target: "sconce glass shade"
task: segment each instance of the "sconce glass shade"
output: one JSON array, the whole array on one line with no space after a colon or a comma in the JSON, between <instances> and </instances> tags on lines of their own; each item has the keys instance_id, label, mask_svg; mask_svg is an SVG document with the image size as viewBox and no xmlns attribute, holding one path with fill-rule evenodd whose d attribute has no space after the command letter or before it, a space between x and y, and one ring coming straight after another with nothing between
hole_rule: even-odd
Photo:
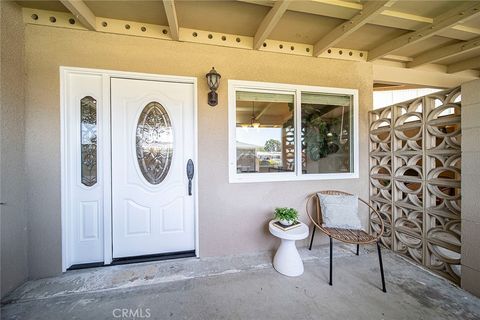
<instances>
[{"instance_id":1,"label":"sconce glass shade","mask_svg":"<svg viewBox=\"0 0 480 320\"><path fill-rule=\"evenodd\" d=\"M210 89L210 90L215 91L218 89L219 83L221 76L214 68L213 66L212 68L208 74L206 76L208 85Z\"/></svg>"}]
</instances>

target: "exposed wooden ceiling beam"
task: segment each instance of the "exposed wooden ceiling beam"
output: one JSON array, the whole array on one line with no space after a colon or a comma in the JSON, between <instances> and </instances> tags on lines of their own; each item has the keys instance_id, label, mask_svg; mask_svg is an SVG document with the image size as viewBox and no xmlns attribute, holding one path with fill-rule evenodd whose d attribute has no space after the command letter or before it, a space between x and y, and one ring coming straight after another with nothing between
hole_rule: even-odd
<instances>
[{"instance_id":1,"label":"exposed wooden ceiling beam","mask_svg":"<svg viewBox=\"0 0 480 320\"><path fill-rule=\"evenodd\" d=\"M318 56L329 48L335 45L353 33L367 23L387 8L394 4L397 0L389 0L385 1L368 1L363 4L363 9L358 12L354 17L338 26L317 42L314 46L314 56Z\"/></svg>"},{"instance_id":2,"label":"exposed wooden ceiling beam","mask_svg":"<svg viewBox=\"0 0 480 320\"><path fill-rule=\"evenodd\" d=\"M164 0L163 2L170 30L170 33L173 40L179 40L179 26L176 12L175 5L173 0Z\"/></svg>"},{"instance_id":3,"label":"exposed wooden ceiling beam","mask_svg":"<svg viewBox=\"0 0 480 320\"><path fill-rule=\"evenodd\" d=\"M411 85L416 85L424 87L439 88L451 88L472 80L478 79L478 72L469 70L461 73L451 74L447 74L445 66L437 66L433 65L432 68L426 69L418 68L414 69L410 69L397 66L392 66L381 63L372 63L373 71L373 81L378 82L396 84L402 84L407 83Z\"/></svg>"},{"instance_id":4,"label":"exposed wooden ceiling beam","mask_svg":"<svg viewBox=\"0 0 480 320\"><path fill-rule=\"evenodd\" d=\"M433 63L438 61L444 59L451 57L474 50L480 48L480 37L467 41L464 41L451 45L441 48L429 51L423 54L414 57L413 61L407 63L406 66L409 68L420 66L429 63Z\"/></svg>"},{"instance_id":5,"label":"exposed wooden ceiling beam","mask_svg":"<svg viewBox=\"0 0 480 320\"><path fill-rule=\"evenodd\" d=\"M362 4L354 2L347 1L341 0L310 0L311 2L315 2L320 3L342 7L346 8L362 10Z\"/></svg>"},{"instance_id":6,"label":"exposed wooden ceiling beam","mask_svg":"<svg viewBox=\"0 0 480 320\"><path fill-rule=\"evenodd\" d=\"M327 12L324 10L325 6L336 7L340 9L360 10L364 9L361 3L344 1L342 0L312 0L308 1L293 1L289 7L289 10L293 11L326 16L342 19L350 19L347 12L343 12L340 10L332 10ZM399 21L403 20L425 24L429 24L433 23L433 18L399 11L394 9L387 9L380 13L381 16L392 17ZM480 29L459 25L451 26L452 29L468 33L479 34ZM257 0L237 0L241 2L249 3L266 6L273 6L273 1ZM382 21L371 21L372 24L383 26L392 27L390 24L386 24ZM318 4L318 10L312 10L317 2ZM399 25L395 27L401 28L403 26Z\"/></svg>"},{"instance_id":7,"label":"exposed wooden ceiling beam","mask_svg":"<svg viewBox=\"0 0 480 320\"><path fill-rule=\"evenodd\" d=\"M396 18L410 21L428 23L432 23L433 19L429 17L422 16L409 13L393 10L385 10L380 14L384 16Z\"/></svg>"},{"instance_id":8,"label":"exposed wooden ceiling beam","mask_svg":"<svg viewBox=\"0 0 480 320\"><path fill-rule=\"evenodd\" d=\"M288 0L277 0L274 5L270 10L261 23L254 37L254 49L257 50L260 48L271 33L277 24L280 19L288 8L289 2Z\"/></svg>"},{"instance_id":9,"label":"exposed wooden ceiling beam","mask_svg":"<svg viewBox=\"0 0 480 320\"><path fill-rule=\"evenodd\" d=\"M255 118L257 120L261 118L259 117L262 117L266 112L271 107L275 104L274 102L270 102Z\"/></svg>"},{"instance_id":10,"label":"exposed wooden ceiling beam","mask_svg":"<svg viewBox=\"0 0 480 320\"><path fill-rule=\"evenodd\" d=\"M96 30L96 16L88 7L83 1L79 0L59 0L78 20L83 25L90 30Z\"/></svg>"},{"instance_id":11,"label":"exposed wooden ceiling beam","mask_svg":"<svg viewBox=\"0 0 480 320\"><path fill-rule=\"evenodd\" d=\"M452 29L460 31L469 33L474 34L480 35L480 29L478 28L462 25L457 25L453 27L452 28Z\"/></svg>"},{"instance_id":12,"label":"exposed wooden ceiling beam","mask_svg":"<svg viewBox=\"0 0 480 320\"><path fill-rule=\"evenodd\" d=\"M368 60L371 61L378 59L394 51L409 45L423 40L435 35L444 30L456 25L469 18L480 15L480 2L477 1L473 2L468 2L457 7L435 18L432 24L424 27L416 31L408 33L387 42L369 51Z\"/></svg>"},{"instance_id":13,"label":"exposed wooden ceiling beam","mask_svg":"<svg viewBox=\"0 0 480 320\"><path fill-rule=\"evenodd\" d=\"M413 58L405 56L393 55L387 55L382 58L384 60L394 61L403 62L408 62L413 61Z\"/></svg>"},{"instance_id":14,"label":"exposed wooden ceiling beam","mask_svg":"<svg viewBox=\"0 0 480 320\"><path fill-rule=\"evenodd\" d=\"M480 67L480 56L479 56L452 64L447 66L447 73L455 73L471 69L479 69Z\"/></svg>"}]
</instances>

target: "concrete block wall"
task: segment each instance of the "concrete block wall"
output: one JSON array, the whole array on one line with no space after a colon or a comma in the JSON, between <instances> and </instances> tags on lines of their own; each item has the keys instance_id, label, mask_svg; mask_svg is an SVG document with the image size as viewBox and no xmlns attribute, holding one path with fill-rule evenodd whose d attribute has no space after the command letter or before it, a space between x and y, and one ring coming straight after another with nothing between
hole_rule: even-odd
<instances>
[{"instance_id":1,"label":"concrete block wall","mask_svg":"<svg viewBox=\"0 0 480 320\"><path fill-rule=\"evenodd\" d=\"M480 80L476 80L462 84L462 182L461 186L462 194L462 276L461 284L464 289L480 297Z\"/></svg>"}]
</instances>

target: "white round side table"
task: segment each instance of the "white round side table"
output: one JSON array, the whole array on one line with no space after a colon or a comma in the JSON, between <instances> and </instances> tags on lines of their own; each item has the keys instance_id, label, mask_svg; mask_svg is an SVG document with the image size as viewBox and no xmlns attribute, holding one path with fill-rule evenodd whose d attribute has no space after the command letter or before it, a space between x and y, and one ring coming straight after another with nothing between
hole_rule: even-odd
<instances>
[{"instance_id":1,"label":"white round side table","mask_svg":"<svg viewBox=\"0 0 480 320\"><path fill-rule=\"evenodd\" d=\"M292 277L301 275L304 271L303 262L299 254L295 244L295 240L302 240L308 237L309 233L308 227L303 223L298 227L285 231L278 228L272 224L277 220L272 220L269 224L269 230L271 234L281 239L281 243L273 259L273 267L280 273Z\"/></svg>"}]
</instances>

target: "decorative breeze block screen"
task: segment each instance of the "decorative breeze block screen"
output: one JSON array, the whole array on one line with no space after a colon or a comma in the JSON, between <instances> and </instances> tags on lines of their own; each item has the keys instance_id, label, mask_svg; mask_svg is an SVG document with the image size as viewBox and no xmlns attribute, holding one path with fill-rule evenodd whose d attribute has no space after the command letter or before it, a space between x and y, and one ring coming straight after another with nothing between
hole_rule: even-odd
<instances>
[{"instance_id":1,"label":"decorative breeze block screen","mask_svg":"<svg viewBox=\"0 0 480 320\"><path fill-rule=\"evenodd\" d=\"M460 187L461 183L461 91L458 87L369 112L370 120L370 202L381 214L385 223L385 233L381 240L385 246L421 264L456 283L460 283L461 227ZM378 220L371 216L371 227L373 232L380 230Z\"/></svg>"}]
</instances>

